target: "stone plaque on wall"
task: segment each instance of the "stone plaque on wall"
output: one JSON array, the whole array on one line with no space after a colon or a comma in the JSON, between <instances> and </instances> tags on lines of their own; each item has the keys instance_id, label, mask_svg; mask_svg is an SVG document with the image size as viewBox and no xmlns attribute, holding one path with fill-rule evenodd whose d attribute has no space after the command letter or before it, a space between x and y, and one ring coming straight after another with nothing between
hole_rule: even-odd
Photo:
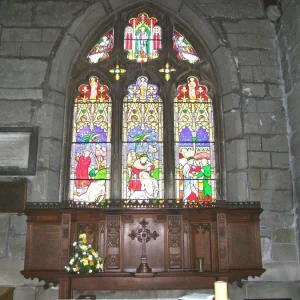
<instances>
[{"instance_id":1,"label":"stone plaque on wall","mask_svg":"<svg viewBox=\"0 0 300 300\"><path fill-rule=\"evenodd\" d=\"M21 212L24 210L25 206L26 199L27 193L27 184L26 180L17 180L15 181L1 181L0 184L0 212Z\"/></svg>"},{"instance_id":2,"label":"stone plaque on wall","mask_svg":"<svg viewBox=\"0 0 300 300\"><path fill-rule=\"evenodd\" d=\"M36 169L37 146L38 142L38 127L6 127L4 128L0 128L0 175L35 175Z\"/></svg>"}]
</instances>

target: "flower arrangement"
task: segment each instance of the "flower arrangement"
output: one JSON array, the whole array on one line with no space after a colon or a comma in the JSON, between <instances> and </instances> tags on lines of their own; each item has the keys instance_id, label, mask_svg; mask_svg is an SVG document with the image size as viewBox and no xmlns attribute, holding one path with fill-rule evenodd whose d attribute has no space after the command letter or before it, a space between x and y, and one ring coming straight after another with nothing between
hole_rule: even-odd
<instances>
[{"instance_id":1,"label":"flower arrangement","mask_svg":"<svg viewBox=\"0 0 300 300\"><path fill-rule=\"evenodd\" d=\"M87 243L87 237L85 233L79 235L79 241L73 243L73 256L70 260L68 265L64 267L68 273L76 273L82 275L86 275L91 274L94 272L103 272L104 259L99 256L98 252L93 249L92 248L91 244Z\"/></svg>"}]
</instances>

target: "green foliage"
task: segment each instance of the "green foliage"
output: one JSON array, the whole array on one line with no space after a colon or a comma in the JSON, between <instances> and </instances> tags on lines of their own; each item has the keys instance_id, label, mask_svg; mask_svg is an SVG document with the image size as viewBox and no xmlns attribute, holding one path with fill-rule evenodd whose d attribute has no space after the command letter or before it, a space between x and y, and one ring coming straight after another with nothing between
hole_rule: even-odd
<instances>
[{"instance_id":1,"label":"green foliage","mask_svg":"<svg viewBox=\"0 0 300 300\"><path fill-rule=\"evenodd\" d=\"M103 272L104 259L100 257L97 251L92 248L91 244L87 243L87 238L85 233L79 235L79 241L73 243L73 256L70 260L68 265L64 267L67 273L76 273L80 275L86 275L91 274L95 272Z\"/></svg>"}]
</instances>

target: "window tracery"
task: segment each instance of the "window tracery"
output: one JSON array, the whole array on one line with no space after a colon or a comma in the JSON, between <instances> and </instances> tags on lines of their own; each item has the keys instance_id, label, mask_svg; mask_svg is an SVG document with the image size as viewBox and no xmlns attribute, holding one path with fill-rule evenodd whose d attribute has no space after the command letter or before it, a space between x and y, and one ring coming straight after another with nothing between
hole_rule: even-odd
<instances>
[{"instance_id":1,"label":"window tracery","mask_svg":"<svg viewBox=\"0 0 300 300\"><path fill-rule=\"evenodd\" d=\"M73 114L73 122L69 198L71 200L97 203L101 206L110 206L112 202L119 201L123 207L164 207L169 204L177 207L188 206L193 203L210 203L216 201L216 177L214 127L211 85L205 63L205 56L201 53L201 62L195 49L180 29L177 30L169 17L144 10L129 13L126 18L127 22L123 22L124 18L120 18L98 41L94 46L88 49L85 56L78 64L78 69L87 71L78 73L79 94L75 99ZM87 80L89 83L79 84Z\"/></svg>"}]
</instances>

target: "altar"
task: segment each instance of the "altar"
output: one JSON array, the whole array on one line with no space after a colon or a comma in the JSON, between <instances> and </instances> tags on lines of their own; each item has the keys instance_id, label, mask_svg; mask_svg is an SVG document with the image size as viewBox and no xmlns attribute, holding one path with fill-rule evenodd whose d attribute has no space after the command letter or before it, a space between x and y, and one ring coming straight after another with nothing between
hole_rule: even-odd
<instances>
[{"instance_id":1,"label":"altar","mask_svg":"<svg viewBox=\"0 0 300 300\"><path fill-rule=\"evenodd\" d=\"M258 203L251 202L239 203L220 201L192 208L150 208L136 207L121 209L116 207L96 208L84 203L81 207L73 207L67 203L27 204L28 228L25 264L22 274L27 278L36 277L48 283L59 284L59 299L72 298L74 290L181 290L190 290L213 289L213 285L216 280L222 280L230 283L251 276L260 276L263 272L261 257L259 225L259 216L262 211ZM71 256L71 246L80 233L86 233L88 242L99 251L99 255L105 258L104 272L83 276L75 274L67 274L64 270ZM203 257L203 267L200 271L196 257ZM149 269L139 269L140 265L145 262L144 257Z\"/></svg>"}]
</instances>

